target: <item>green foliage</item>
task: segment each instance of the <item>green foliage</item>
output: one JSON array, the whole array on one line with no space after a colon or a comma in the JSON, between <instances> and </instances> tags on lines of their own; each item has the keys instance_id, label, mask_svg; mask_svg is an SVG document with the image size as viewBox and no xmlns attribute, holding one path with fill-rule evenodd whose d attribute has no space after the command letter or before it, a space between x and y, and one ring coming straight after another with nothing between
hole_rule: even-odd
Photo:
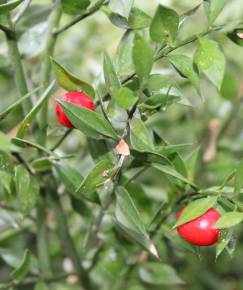
<instances>
[{"instance_id":1,"label":"green foliage","mask_svg":"<svg viewBox=\"0 0 243 290\"><path fill-rule=\"evenodd\" d=\"M210 0L195 4L184 1L170 1L168 8L152 1L114 0L6 1L0 2L0 50L0 85L1 89L0 124L0 289L108 290L182 289L190 287L196 290L213 289L242 289L239 267L242 259L242 227L238 225L243 221L242 116L242 49L243 13L241 0L229 1ZM214 247L198 249L181 239L175 228L204 214L211 208L216 208L222 216L213 227L221 229L219 240ZM93 99L95 111L59 99L65 91L83 91ZM75 129L62 128L57 121L54 108L59 103ZM176 222L176 216L183 207L183 213ZM70 70L61 64L67 64Z\"/></svg>"}]
</instances>

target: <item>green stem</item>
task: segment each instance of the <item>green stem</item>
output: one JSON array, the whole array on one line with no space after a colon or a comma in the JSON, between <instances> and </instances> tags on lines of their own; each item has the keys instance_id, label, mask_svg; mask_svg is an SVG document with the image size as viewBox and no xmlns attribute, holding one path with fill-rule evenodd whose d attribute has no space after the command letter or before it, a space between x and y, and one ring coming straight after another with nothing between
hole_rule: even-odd
<instances>
[{"instance_id":1,"label":"green stem","mask_svg":"<svg viewBox=\"0 0 243 290\"><path fill-rule=\"evenodd\" d=\"M14 24L12 22L10 15L7 15L7 19L9 27L10 27L5 33L7 40L9 52L9 57L10 55L11 62L14 66L14 77L17 89L18 89L19 97L21 97L27 94L28 93L28 89L26 80L23 66L17 43L17 41ZM31 99L27 99L22 103L22 107L25 114L27 114L30 110L32 106Z\"/></svg>"},{"instance_id":2,"label":"green stem","mask_svg":"<svg viewBox=\"0 0 243 290\"><path fill-rule=\"evenodd\" d=\"M83 268L81 264L81 260L78 253L76 249L68 228L68 227L65 214L58 196L54 189L53 189L49 198L53 209L55 213L59 229L59 234L66 252L71 259L73 263L75 271L78 275L80 279L80 283L82 287L83 287L87 290L92 290L93 286L89 278L87 271Z\"/></svg>"},{"instance_id":3,"label":"green stem","mask_svg":"<svg viewBox=\"0 0 243 290\"><path fill-rule=\"evenodd\" d=\"M40 269L43 276L44 277L50 277L52 274L50 259L49 255L48 244L47 231L45 223L46 215L46 210L44 197L41 196L39 202L37 206L37 251Z\"/></svg>"},{"instance_id":4,"label":"green stem","mask_svg":"<svg viewBox=\"0 0 243 290\"><path fill-rule=\"evenodd\" d=\"M50 56L52 56L53 55L56 42L57 38L53 34L53 29L55 29L58 25L60 21L61 17L62 11L59 1L57 1L56 6L54 10L49 19L48 28L48 35L46 45L44 61L42 71L41 81L45 88L47 86L50 80L51 72L51 67ZM39 124L39 128L40 130L38 136L38 140L41 145L45 145L46 141L47 122L48 112L48 102L47 100L45 104L44 104L40 113Z\"/></svg>"}]
</instances>

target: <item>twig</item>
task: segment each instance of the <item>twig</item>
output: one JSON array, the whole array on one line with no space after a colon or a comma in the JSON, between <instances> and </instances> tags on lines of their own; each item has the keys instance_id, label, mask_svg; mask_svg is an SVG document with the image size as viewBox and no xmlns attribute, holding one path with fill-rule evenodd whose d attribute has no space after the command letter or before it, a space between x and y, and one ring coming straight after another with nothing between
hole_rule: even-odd
<instances>
[{"instance_id":1,"label":"twig","mask_svg":"<svg viewBox=\"0 0 243 290\"><path fill-rule=\"evenodd\" d=\"M12 152L12 154L18 161L24 165L31 175L35 175L36 173L36 172L26 160L17 152Z\"/></svg>"},{"instance_id":2,"label":"twig","mask_svg":"<svg viewBox=\"0 0 243 290\"><path fill-rule=\"evenodd\" d=\"M21 8L18 12L13 19L13 23L16 24L22 17L28 8L32 1L33 0L28 0L24 1L24 2Z\"/></svg>"},{"instance_id":3,"label":"twig","mask_svg":"<svg viewBox=\"0 0 243 290\"><path fill-rule=\"evenodd\" d=\"M105 0L101 0L99 1L87 11L73 19L73 20L62 27L53 32L53 35L56 36L65 31L74 25L81 21L97 12L101 7L107 3L107 1Z\"/></svg>"},{"instance_id":4,"label":"twig","mask_svg":"<svg viewBox=\"0 0 243 290\"><path fill-rule=\"evenodd\" d=\"M49 150L53 151L57 149L68 136L72 131L72 128L71 128L67 130L66 131L60 138L57 142L57 143L53 145L53 147Z\"/></svg>"}]
</instances>

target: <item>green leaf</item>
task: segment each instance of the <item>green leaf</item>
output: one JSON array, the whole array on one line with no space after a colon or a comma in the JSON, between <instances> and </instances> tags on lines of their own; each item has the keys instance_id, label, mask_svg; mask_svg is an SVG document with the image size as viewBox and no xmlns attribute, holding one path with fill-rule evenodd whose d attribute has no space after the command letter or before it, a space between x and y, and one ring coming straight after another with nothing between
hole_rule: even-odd
<instances>
[{"instance_id":1,"label":"green leaf","mask_svg":"<svg viewBox=\"0 0 243 290\"><path fill-rule=\"evenodd\" d=\"M131 109L134 106L138 99L130 89L126 87L120 87L122 88L115 89L113 92L113 94L115 98L116 103L121 107L127 110Z\"/></svg>"},{"instance_id":2,"label":"green leaf","mask_svg":"<svg viewBox=\"0 0 243 290\"><path fill-rule=\"evenodd\" d=\"M144 265L140 266L139 271L139 276L142 281L149 284L158 285L171 285L184 284L184 281L180 278L172 267L166 264L151 262L148 262Z\"/></svg>"},{"instance_id":3,"label":"green leaf","mask_svg":"<svg viewBox=\"0 0 243 290\"><path fill-rule=\"evenodd\" d=\"M6 3L0 5L0 14L4 14L14 9L20 4L22 3L22 0L14 0L10 1Z\"/></svg>"},{"instance_id":4,"label":"green leaf","mask_svg":"<svg viewBox=\"0 0 243 290\"><path fill-rule=\"evenodd\" d=\"M204 8L205 8L208 19L209 26L211 26L214 22L223 9L227 1L228 0L204 0Z\"/></svg>"},{"instance_id":5,"label":"green leaf","mask_svg":"<svg viewBox=\"0 0 243 290\"><path fill-rule=\"evenodd\" d=\"M11 187L12 179L12 175L2 170L0 170L0 184L2 184L9 195L10 193L11 195Z\"/></svg>"},{"instance_id":6,"label":"green leaf","mask_svg":"<svg viewBox=\"0 0 243 290\"><path fill-rule=\"evenodd\" d=\"M89 137L97 139L101 138L101 135L115 139L118 139L117 135L114 129L108 121L101 115L96 112L93 111L82 107L81 106L77 106L71 103L58 100L71 122L74 126L82 132Z\"/></svg>"},{"instance_id":7,"label":"green leaf","mask_svg":"<svg viewBox=\"0 0 243 290\"><path fill-rule=\"evenodd\" d=\"M131 74L134 70L134 68L132 56L133 43L134 35L133 31L129 30L124 33L124 34L121 39L118 46L115 58L115 60L117 71L121 76Z\"/></svg>"},{"instance_id":8,"label":"green leaf","mask_svg":"<svg viewBox=\"0 0 243 290\"><path fill-rule=\"evenodd\" d=\"M130 123L130 136L131 144L133 148L134 149L141 152L152 151L154 151L154 146L152 136L148 129L147 129L145 125L141 120L142 119L134 118L133 118Z\"/></svg>"},{"instance_id":9,"label":"green leaf","mask_svg":"<svg viewBox=\"0 0 243 290\"><path fill-rule=\"evenodd\" d=\"M61 2L62 8L64 13L74 15L81 14L81 12L87 8L90 4L90 0L71 0L73 1L67 0L61 0Z\"/></svg>"},{"instance_id":10,"label":"green leaf","mask_svg":"<svg viewBox=\"0 0 243 290\"><path fill-rule=\"evenodd\" d=\"M161 164L153 163L152 166L158 170L169 176L173 177L186 184L190 185L192 188L197 189L198 189L197 185L196 185L188 179L186 178L178 172L172 167L166 166ZM154 162L156 162L155 160Z\"/></svg>"},{"instance_id":11,"label":"green leaf","mask_svg":"<svg viewBox=\"0 0 243 290\"><path fill-rule=\"evenodd\" d=\"M31 253L28 249L26 250L25 250L22 262L21 263L18 267L18 268L14 270L11 274L12 277L17 280L21 280L28 274L30 266L31 260Z\"/></svg>"},{"instance_id":12,"label":"green leaf","mask_svg":"<svg viewBox=\"0 0 243 290\"><path fill-rule=\"evenodd\" d=\"M176 38L178 30L179 22L179 17L177 13L173 10L169 8L159 5L153 18L150 27L150 35L152 40L159 43L164 43L164 42L170 45L172 45Z\"/></svg>"},{"instance_id":13,"label":"green leaf","mask_svg":"<svg viewBox=\"0 0 243 290\"><path fill-rule=\"evenodd\" d=\"M239 194L240 194L242 186L243 186L243 158L239 163L237 167L235 177L234 190L234 194L238 195Z\"/></svg>"},{"instance_id":14,"label":"green leaf","mask_svg":"<svg viewBox=\"0 0 243 290\"><path fill-rule=\"evenodd\" d=\"M42 146L38 144L24 139L18 138L13 138L12 137L11 142L14 144L20 147L32 147L37 149L48 154L49 155L55 156L56 158L56 156L53 152Z\"/></svg>"},{"instance_id":15,"label":"green leaf","mask_svg":"<svg viewBox=\"0 0 243 290\"><path fill-rule=\"evenodd\" d=\"M188 78L195 88L198 94L201 96L200 85L199 78L193 67L193 63L190 57L183 55L170 55L169 58L169 60L173 66L177 69L182 76Z\"/></svg>"},{"instance_id":16,"label":"green leaf","mask_svg":"<svg viewBox=\"0 0 243 290\"><path fill-rule=\"evenodd\" d=\"M36 178L30 175L23 165L19 165L15 167L16 188L17 194L17 198L20 208L21 211L24 216L28 215L30 212L35 206L38 200L39 194L39 184Z\"/></svg>"},{"instance_id":17,"label":"green leaf","mask_svg":"<svg viewBox=\"0 0 243 290\"><path fill-rule=\"evenodd\" d=\"M104 57L104 61L103 66L105 82L107 87L110 92L114 89L122 87L121 86L121 85L118 77L113 63L111 59L107 53L105 51Z\"/></svg>"},{"instance_id":18,"label":"green leaf","mask_svg":"<svg viewBox=\"0 0 243 290\"><path fill-rule=\"evenodd\" d=\"M234 31L227 34L227 37L236 44L242 47L243 47L243 29L235 29Z\"/></svg>"},{"instance_id":19,"label":"green leaf","mask_svg":"<svg viewBox=\"0 0 243 290\"><path fill-rule=\"evenodd\" d=\"M58 63L55 59L51 58L53 70L54 70L57 81L60 86L69 91L80 91L82 90L87 93L87 95L93 99L94 99L95 95L95 92L92 86L85 82L81 80L72 74L66 69Z\"/></svg>"},{"instance_id":20,"label":"green leaf","mask_svg":"<svg viewBox=\"0 0 243 290\"><path fill-rule=\"evenodd\" d=\"M149 75L152 68L153 60L153 56L152 51L148 44L147 43L139 34L135 34L133 52L133 61L137 75L141 80L146 79L147 79Z\"/></svg>"},{"instance_id":21,"label":"green leaf","mask_svg":"<svg viewBox=\"0 0 243 290\"><path fill-rule=\"evenodd\" d=\"M200 7L201 7L202 3L200 3L191 9L187 11L181 15L180 16L180 21L179 28L181 28L183 24L184 24L188 17L189 17L195 14Z\"/></svg>"},{"instance_id":22,"label":"green leaf","mask_svg":"<svg viewBox=\"0 0 243 290\"><path fill-rule=\"evenodd\" d=\"M199 39L199 45L196 50L194 57L194 60L200 72L203 72L206 76L218 90L220 90L224 75L225 65L225 59L223 54L220 50L217 43L214 41L207 39L209 38L204 37L204 38Z\"/></svg>"},{"instance_id":23,"label":"green leaf","mask_svg":"<svg viewBox=\"0 0 243 290\"><path fill-rule=\"evenodd\" d=\"M37 92L42 86L42 85L38 87L34 89L34 90L27 94L23 96L16 101L10 105L0 113L0 121L4 119L8 114L20 104L27 99L31 97L31 95Z\"/></svg>"},{"instance_id":24,"label":"green leaf","mask_svg":"<svg viewBox=\"0 0 243 290\"><path fill-rule=\"evenodd\" d=\"M96 191L97 187L101 185L109 178L109 174L112 170L115 167L109 159L103 159L97 163L83 180L79 186L76 190L76 197L80 197L78 196L84 197L93 202L99 202Z\"/></svg>"},{"instance_id":25,"label":"green leaf","mask_svg":"<svg viewBox=\"0 0 243 290\"><path fill-rule=\"evenodd\" d=\"M225 230L221 232L219 241L217 242L216 249L216 259L218 258L223 251L227 246L231 240L232 238L232 231L229 231Z\"/></svg>"},{"instance_id":26,"label":"green leaf","mask_svg":"<svg viewBox=\"0 0 243 290\"><path fill-rule=\"evenodd\" d=\"M76 194L76 190L80 184L81 180L83 179L78 170L65 163L57 162L59 163L55 163L55 168L58 174L60 180L65 186L67 191L74 195Z\"/></svg>"},{"instance_id":27,"label":"green leaf","mask_svg":"<svg viewBox=\"0 0 243 290\"><path fill-rule=\"evenodd\" d=\"M55 82L54 80L47 88L42 95L38 100L34 107L31 110L25 117L23 121L21 122L20 126L16 135L17 138L21 138L22 139L24 137L25 133L26 130L33 121L34 120L36 119L36 116L43 106L47 101L54 86Z\"/></svg>"},{"instance_id":28,"label":"green leaf","mask_svg":"<svg viewBox=\"0 0 243 290\"><path fill-rule=\"evenodd\" d=\"M134 0L110 0L109 5L109 7L113 12L118 14L124 17L124 18L128 18L129 15L133 5Z\"/></svg>"},{"instance_id":29,"label":"green leaf","mask_svg":"<svg viewBox=\"0 0 243 290\"><path fill-rule=\"evenodd\" d=\"M198 199L188 204L185 208L180 217L177 221L173 228L177 227L190 221L193 220L202 215L215 205L216 201L217 201L217 197L213 196L208 196L210 197Z\"/></svg>"},{"instance_id":30,"label":"green leaf","mask_svg":"<svg viewBox=\"0 0 243 290\"><path fill-rule=\"evenodd\" d=\"M226 72L224 76L220 92L221 96L225 99L233 102L234 101L235 101L238 94L239 89L238 86L238 82L236 76L234 75L230 72Z\"/></svg>"},{"instance_id":31,"label":"green leaf","mask_svg":"<svg viewBox=\"0 0 243 290\"><path fill-rule=\"evenodd\" d=\"M243 221L243 213L239 212L228 212L224 214L217 220L218 221L214 224L214 228L218 229L225 228L229 228L234 226L238 224Z\"/></svg>"},{"instance_id":32,"label":"green leaf","mask_svg":"<svg viewBox=\"0 0 243 290\"><path fill-rule=\"evenodd\" d=\"M145 227L143 223L140 215L130 195L126 189L122 187L118 187L116 194L116 210L115 214L116 218L116 222L120 228L124 231L133 239L158 258L157 250L150 239L146 231Z\"/></svg>"},{"instance_id":33,"label":"green leaf","mask_svg":"<svg viewBox=\"0 0 243 290\"><path fill-rule=\"evenodd\" d=\"M139 29L143 29L150 26L151 21L151 17L148 15L143 11L137 8L133 8L131 11L131 12L128 19L128 25L130 29L135 29L133 30Z\"/></svg>"},{"instance_id":34,"label":"green leaf","mask_svg":"<svg viewBox=\"0 0 243 290\"><path fill-rule=\"evenodd\" d=\"M10 150L11 144L10 137L9 139L8 135L4 134L5 133L0 132L0 150L5 152L9 152Z\"/></svg>"}]
</instances>

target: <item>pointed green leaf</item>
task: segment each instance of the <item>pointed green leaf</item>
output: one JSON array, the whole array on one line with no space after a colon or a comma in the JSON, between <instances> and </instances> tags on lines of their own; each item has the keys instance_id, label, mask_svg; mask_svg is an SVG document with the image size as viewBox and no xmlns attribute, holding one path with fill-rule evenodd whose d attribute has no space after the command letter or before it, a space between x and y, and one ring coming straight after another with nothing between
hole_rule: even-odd
<instances>
[{"instance_id":1,"label":"pointed green leaf","mask_svg":"<svg viewBox=\"0 0 243 290\"><path fill-rule=\"evenodd\" d=\"M96 191L98 186L102 185L109 177L109 174L115 166L112 163L109 159L105 159L100 161L92 168L92 169L88 174L83 180L76 190L76 197L84 197L93 202L99 202L98 197Z\"/></svg>"},{"instance_id":2,"label":"pointed green leaf","mask_svg":"<svg viewBox=\"0 0 243 290\"><path fill-rule=\"evenodd\" d=\"M229 228L234 226L238 224L243 221L243 213L239 212L228 212L224 214L223 214L219 220L214 224L214 228L218 229L225 228Z\"/></svg>"},{"instance_id":3,"label":"pointed green leaf","mask_svg":"<svg viewBox=\"0 0 243 290\"><path fill-rule=\"evenodd\" d=\"M198 94L201 95L199 78L193 67L193 63L190 57L183 55L170 55L169 58L169 60L173 66L177 69L182 76L188 78L195 88Z\"/></svg>"},{"instance_id":4,"label":"pointed green leaf","mask_svg":"<svg viewBox=\"0 0 243 290\"><path fill-rule=\"evenodd\" d=\"M185 208L180 217L177 221L173 228L177 227L190 221L193 220L202 215L215 205L216 201L217 201L217 197L213 196L208 196L210 197L198 199L188 204Z\"/></svg>"},{"instance_id":5,"label":"pointed green leaf","mask_svg":"<svg viewBox=\"0 0 243 290\"><path fill-rule=\"evenodd\" d=\"M0 5L0 14L3 14L8 12L14 9L20 4L22 3L22 0L13 0L11 1L7 1L9 2Z\"/></svg>"},{"instance_id":6,"label":"pointed green leaf","mask_svg":"<svg viewBox=\"0 0 243 290\"><path fill-rule=\"evenodd\" d=\"M110 92L114 89L121 87L121 85L119 79L115 70L114 64L113 63L111 59L107 53L105 53L104 56L103 71L104 69L104 76L107 88Z\"/></svg>"},{"instance_id":7,"label":"pointed green leaf","mask_svg":"<svg viewBox=\"0 0 243 290\"><path fill-rule=\"evenodd\" d=\"M115 89L113 92L113 94L115 98L116 103L121 107L127 110L131 109L134 106L138 99L130 89L126 87L122 87L122 88Z\"/></svg>"},{"instance_id":8,"label":"pointed green leaf","mask_svg":"<svg viewBox=\"0 0 243 290\"><path fill-rule=\"evenodd\" d=\"M209 26L211 26L214 22L223 9L227 1L228 0L204 0L204 5L208 19Z\"/></svg>"},{"instance_id":9,"label":"pointed green leaf","mask_svg":"<svg viewBox=\"0 0 243 290\"><path fill-rule=\"evenodd\" d=\"M26 250L25 250L22 262L21 263L11 274L12 277L17 280L21 280L28 274L31 262L31 253L28 249Z\"/></svg>"},{"instance_id":10,"label":"pointed green leaf","mask_svg":"<svg viewBox=\"0 0 243 290\"><path fill-rule=\"evenodd\" d=\"M172 45L176 38L178 30L179 22L179 17L177 13L173 10L169 8L159 5L153 18L150 27L150 35L152 40L156 42L163 43L167 43L170 45Z\"/></svg>"},{"instance_id":11,"label":"pointed green leaf","mask_svg":"<svg viewBox=\"0 0 243 290\"><path fill-rule=\"evenodd\" d=\"M229 231L225 230L221 232L219 240L217 243L216 248L216 259L218 258L223 251L227 246L231 240L232 238L232 231Z\"/></svg>"},{"instance_id":12,"label":"pointed green leaf","mask_svg":"<svg viewBox=\"0 0 243 290\"><path fill-rule=\"evenodd\" d=\"M242 47L243 47L243 36L242 38L243 33L243 29L235 29L234 31L227 34L227 37L236 44Z\"/></svg>"},{"instance_id":13,"label":"pointed green leaf","mask_svg":"<svg viewBox=\"0 0 243 290\"><path fill-rule=\"evenodd\" d=\"M243 160L241 160L237 167L236 173L235 176L234 193L235 194L237 195L240 194L242 186L243 186Z\"/></svg>"},{"instance_id":14,"label":"pointed green leaf","mask_svg":"<svg viewBox=\"0 0 243 290\"><path fill-rule=\"evenodd\" d=\"M147 233L141 217L130 195L126 189L122 187L119 187L116 192L116 214L115 212L116 218L116 222L121 229L125 231L129 236L158 258L158 254L156 249L149 237Z\"/></svg>"},{"instance_id":15,"label":"pointed green leaf","mask_svg":"<svg viewBox=\"0 0 243 290\"><path fill-rule=\"evenodd\" d=\"M130 138L133 149L138 150L136 151L144 152L148 151L150 152L154 150L154 146L152 136L148 129L146 127L142 120L137 118L133 118L130 123Z\"/></svg>"},{"instance_id":16,"label":"pointed green leaf","mask_svg":"<svg viewBox=\"0 0 243 290\"><path fill-rule=\"evenodd\" d=\"M206 76L213 84L218 90L220 90L224 75L225 65L225 58L223 54L220 50L217 43L214 41L207 39L209 38L204 37L204 38L199 39L199 46L198 46L194 56L194 60L200 72L203 72Z\"/></svg>"},{"instance_id":17,"label":"pointed green leaf","mask_svg":"<svg viewBox=\"0 0 243 290\"><path fill-rule=\"evenodd\" d=\"M137 75L141 80L146 79L147 79L149 75L152 68L153 60L153 56L152 51L150 47L147 43L139 34L135 34L133 52L133 61Z\"/></svg>"},{"instance_id":18,"label":"pointed green leaf","mask_svg":"<svg viewBox=\"0 0 243 290\"><path fill-rule=\"evenodd\" d=\"M94 99L95 95L95 92L92 86L85 82L81 80L72 74L66 69L58 63L55 59L51 58L53 70L54 70L57 81L60 86L69 91L80 91L82 90L87 93L87 95L93 99Z\"/></svg>"},{"instance_id":19,"label":"pointed green leaf","mask_svg":"<svg viewBox=\"0 0 243 290\"><path fill-rule=\"evenodd\" d=\"M39 184L36 178L30 175L23 165L19 165L15 167L16 188L17 194L17 198L20 208L21 211L23 215L27 216L30 212L35 206L37 202L39 194Z\"/></svg>"},{"instance_id":20,"label":"pointed green leaf","mask_svg":"<svg viewBox=\"0 0 243 290\"><path fill-rule=\"evenodd\" d=\"M151 17L148 15L143 11L137 8L133 8L131 11L131 12L128 19L128 25L130 29L143 29L149 26L151 22Z\"/></svg>"},{"instance_id":21,"label":"pointed green leaf","mask_svg":"<svg viewBox=\"0 0 243 290\"><path fill-rule=\"evenodd\" d=\"M83 10L85 10L90 4L90 0L71 0L73 1L67 0L61 0L61 2L62 8L64 13L74 15L81 14Z\"/></svg>"},{"instance_id":22,"label":"pointed green leaf","mask_svg":"<svg viewBox=\"0 0 243 290\"><path fill-rule=\"evenodd\" d=\"M17 138L21 138L22 139L24 137L25 133L26 130L36 117L36 116L43 106L47 101L54 86L55 82L54 80L47 88L42 95L38 100L34 107L31 110L25 117L23 121L21 122L20 126L16 135Z\"/></svg>"},{"instance_id":23,"label":"pointed green leaf","mask_svg":"<svg viewBox=\"0 0 243 290\"><path fill-rule=\"evenodd\" d=\"M129 15L133 5L134 0L110 0L109 5L109 7L113 12L118 14L124 17L124 18L128 18Z\"/></svg>"},{"instance_id":24,"label":"pointed green leaf","mask_svg":"<svg viewBox=\"0 0 243 290\"><path fill-rule=\"evenodd\" d=\"M118 139L117 135L114 129L108 121L101 115L96 112L93 111L82 107L81 106L77 106L71 103L58 100L71 122L74 126L82 132L89 137L98 139L101 138L101 135L115 139Z\"/></svg>"}]
</instances>

